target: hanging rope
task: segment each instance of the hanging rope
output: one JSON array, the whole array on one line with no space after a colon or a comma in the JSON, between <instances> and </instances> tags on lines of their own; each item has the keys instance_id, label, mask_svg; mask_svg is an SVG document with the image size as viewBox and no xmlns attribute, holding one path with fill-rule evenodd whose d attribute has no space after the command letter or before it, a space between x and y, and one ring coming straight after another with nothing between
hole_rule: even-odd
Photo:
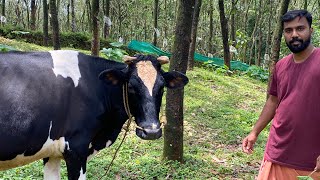
<instances>
[{"instance_id":1,"label":"hanging rope","mask_svg":"<svg viewBox=\"0 0 320 180\"><path fill-rule=\"evenodd\" d=\"M122 145L126 137L128 132L129 132L130 127L133 117L130 111L129 103L128 98L128 83L125 83L122 88L123 90L123 101L125 110L128 117L127 124L125 128L125 132L123 137L119 145L116 150L110 163L108 166L109 167L103 168L107 171L98 179L100 180L108 174L115 159L118 152L119 152L120 148ZM161 124L160 128L163 128L166 123L164 122L160 122ZM135 127L136 128L143 130L145 130L144 129L136 124ZM164 115L164 111L162 111L161 120Z\"/></svg>"},{"instance_id":2,"label":"hanging rope","mask_svg":"<svg viewBox=\"0 0 320 180\"><path fill-rule=\"evenodd\" d=\"M124 129L125 129L125 132L121 142L120 143L114 154L114 155L110 163L107 168L103 168L107 171L98 179L100 180L108 174L113 163L119 150L123 143L129 131L133 116L132 115L130 111L128 99L128 85L126 82L123 86L123 101L125 109L126 112L129 118L126 126ZM142 129L142 128L138 126L138 127Z\"/></svg>"}]
</instances>

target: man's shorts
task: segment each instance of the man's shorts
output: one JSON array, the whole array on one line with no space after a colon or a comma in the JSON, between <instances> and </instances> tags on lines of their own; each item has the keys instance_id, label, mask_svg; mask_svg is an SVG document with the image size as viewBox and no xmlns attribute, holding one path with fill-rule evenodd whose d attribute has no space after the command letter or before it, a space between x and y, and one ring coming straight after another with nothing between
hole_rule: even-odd
<instances>
[{"instance_id":1,"label":"man's shorts","mask_svg":"<svg viewBox=\"0 0 320 180\"><path fill-rule=\"evenodd\" d=\"M263 160L263 161L260 167L259 174L257 180L298 180L297 176L308 176L313 171L306 171L298 170L279 165L266 160ZM316 172L311 175L311 177L315 180L320 180L320 172Z\"/></svg>"}]
</instances>

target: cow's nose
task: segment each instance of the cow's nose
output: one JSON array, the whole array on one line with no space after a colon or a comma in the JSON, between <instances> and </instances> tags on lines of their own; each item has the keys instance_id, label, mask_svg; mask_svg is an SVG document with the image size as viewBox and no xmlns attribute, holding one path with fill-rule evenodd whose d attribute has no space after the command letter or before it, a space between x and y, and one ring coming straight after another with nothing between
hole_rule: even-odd
<instances>
[{"instance_id":1,"label":"cow's nose","mask_svg":"<svg viewBox=\"0 0 320 180\"><path fill-rule=\"evenodd\" d=\"M136 128L136 132L137 136L138 136L143 139L148 140L152 140L160 138L162 135L162 130L161 128L157 128L150 126L152 127L145 127L141 126L143 127Z\"/></svg>"}]
</instances>

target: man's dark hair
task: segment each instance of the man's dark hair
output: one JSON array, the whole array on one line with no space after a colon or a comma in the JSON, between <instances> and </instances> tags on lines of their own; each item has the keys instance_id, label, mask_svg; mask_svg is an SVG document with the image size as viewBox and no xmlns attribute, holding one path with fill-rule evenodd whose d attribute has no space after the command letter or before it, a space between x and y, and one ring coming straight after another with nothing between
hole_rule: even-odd
<instances>
[{"instance_id":1,"label":"man's dark hair","mask_svg":"<svg viewBox=\"0 0 320 180\"><path fill-rule=\"evenodd\" d=\"M306 10L292 10L290 11L289 11L282 16L281 20L282 22L282 27L284 23L284 22L288 22L293 20L297 17L306 17L307 21L308 21L309 27L311 27L312 21L312 15Z\"/></svg>"}]
</instances>

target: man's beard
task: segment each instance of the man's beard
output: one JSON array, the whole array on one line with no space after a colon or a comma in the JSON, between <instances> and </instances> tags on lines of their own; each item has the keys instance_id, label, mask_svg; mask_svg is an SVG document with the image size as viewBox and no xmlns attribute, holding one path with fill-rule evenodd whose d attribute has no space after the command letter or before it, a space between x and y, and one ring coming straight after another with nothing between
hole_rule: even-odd
<instances>
[{"instance_id":1,"label":"man's beard","mask_svg":"<svg viewBox=\"0 0 320 180\"><path fill-rule=\"evenodd\" d=\"M293 53L297 53L301 52L306 49L309 45L311 41L311 36L305 41L303 41L303 40L296 37L291 40L292 41L286 42L286 43L288 47ZM298 45L293 45L294 41L295 42L297 41L301 43Z\"/></svg>"}]
</instances>

